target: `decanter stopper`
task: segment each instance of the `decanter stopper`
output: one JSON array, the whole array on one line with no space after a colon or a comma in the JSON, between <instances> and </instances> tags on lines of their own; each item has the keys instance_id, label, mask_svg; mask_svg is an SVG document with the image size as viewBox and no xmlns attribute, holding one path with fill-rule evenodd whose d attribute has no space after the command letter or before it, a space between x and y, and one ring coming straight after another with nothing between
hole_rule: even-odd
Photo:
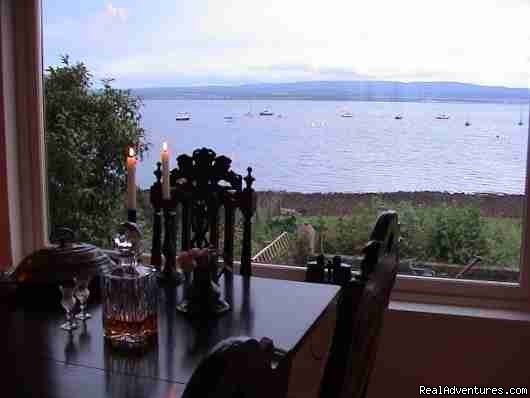
<instances>
[{"instance_id":1,"label":"decanter stopper","mask_svg":"<svg viewBox=\"0 0 530 398\"><path fill-rule=\"evenodd\" d=\"M141 231L137 224L132 222L125 222L119 225L118 233L113 237L113 248L119 252L120 261L121 265L130 265L134 267L137 265L139 256L141 255L142 250Z\"/></svg>"}]
</instances>

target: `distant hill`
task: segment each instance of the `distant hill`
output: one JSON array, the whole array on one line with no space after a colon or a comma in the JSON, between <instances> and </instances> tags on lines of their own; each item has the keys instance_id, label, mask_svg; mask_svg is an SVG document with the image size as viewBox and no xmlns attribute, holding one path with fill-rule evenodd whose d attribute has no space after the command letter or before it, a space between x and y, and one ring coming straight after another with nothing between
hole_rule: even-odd
<instances>
[{"instance_id":1,"label":"distant hill","mask_svg":"<svg viewBox=\"0 0 530 398\"><path fill-rule=\"evenodd\" d=\"M315 81L303 82L250 84L235 86L166 87L158 87L135 89L130 89L133 93L145 99L289 99L312 100L355 100L400 101L453 101L476 102L509 102L517 103L529 101L529 90L525 88L512 88L496 86L486 86L455 82L399 82L366 80L368 81Z\"/></svg>"}]
</instances>

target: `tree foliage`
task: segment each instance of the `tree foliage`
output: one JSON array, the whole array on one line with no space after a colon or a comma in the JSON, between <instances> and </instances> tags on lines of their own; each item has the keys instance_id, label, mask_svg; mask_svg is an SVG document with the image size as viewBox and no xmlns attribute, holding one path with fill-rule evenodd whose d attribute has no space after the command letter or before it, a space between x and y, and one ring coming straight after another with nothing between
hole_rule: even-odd
<instances>
[{"instance_id":1,"label":"tree foliage","mask_svg":"<svg viewBox=\"0 0 530 398\"><path fill-rule=\"evenodd\" d=\"M125 164L126 151L129 146L134 147L140 158L148 148L144 130L141 126L140 100L128 91L112 88L112 79L102 80L102 88L94 89L93 77L83 63L70 64L68 56L63 56L61 66L47 68L44 79L45 91L45 109L49 207L52 229L61 226L68 226L78 232L80 240L102 245L106 243L117 219L123 219L122 211L124 199L126 173Z\"/></svg>"},{"instance_id":2,"label":"tree foliage","mask_svg":"<svg viewBox=\"0 0 530 398\"><path fill-rule=\"evenodd\" d=\"M428 248L432 257L441 260L459 264L467 264L474 256L481 255L488 255L485 237L484 222L481 217L479 209L475 207L461 207L441 206L434 209L432 215L432 226L430 232L430 244Z\"/></svg>"}]
</instances>

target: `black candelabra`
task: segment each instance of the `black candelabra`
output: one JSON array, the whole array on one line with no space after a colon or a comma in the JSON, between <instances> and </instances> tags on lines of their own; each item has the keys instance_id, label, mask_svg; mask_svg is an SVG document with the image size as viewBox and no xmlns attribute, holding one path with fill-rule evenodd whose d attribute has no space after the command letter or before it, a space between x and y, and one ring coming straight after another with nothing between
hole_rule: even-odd
<instances>
[{"instance_id":1,"label":"black candelabra","mask_svg":"<svg viewBox=\"0 0 530 398\"><path fill-rule=\"evenodd\" d=\"M127 209L127 221L130 222L136 223L137 221L137 213L136 209Z\"/></svg>"}]
</instances>

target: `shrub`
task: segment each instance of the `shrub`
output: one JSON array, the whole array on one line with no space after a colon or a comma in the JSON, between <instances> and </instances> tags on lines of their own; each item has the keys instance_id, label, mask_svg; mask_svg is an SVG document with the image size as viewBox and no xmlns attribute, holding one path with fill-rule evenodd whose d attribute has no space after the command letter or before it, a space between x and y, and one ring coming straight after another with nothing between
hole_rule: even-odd
<instances>
[{"instance_id":1,"label":"shrub","mask_svg":"<svg viewBox=\"0 0 530 398\"><path fill-rule=\"evenodd\" d=\"M429 242L428 237L431 224L429 221L429 210L421 207L413 207L411 203L407 202L403 202L395 206L399 217L401 238L400 245L400 253L403 258L416 258L420 260L427 260L429 257L428 250Z\"/></svg>"},{"instance_id":2,"label":"shrub","mask_svg":"<svg viewBox=\"0 0 530 398\"><path fill-rule=\"evenodd\" d=\"M430 214L429 227L428 235L429 243L427 250L429 257L439 260L460 264L466 264L475 256L479 255L483 256L487 255L487 248L484 231L484 223L480 215L479 209L475 207L452 207L445 205L432 208Z\"/></svg>"},{"instance_id":3,"label":"shrub","mask_svg":"<svg viewBox=\"0 0 530 398\"><path fill-rule=\"evenodd\" d=\"M521 242L521 224L520 220L497 218L493 218L485 220L485 237L488 249L488 253L483 262L487 265L497 265L509 267L517 269L519 266Z\"/></svg>"}]
</instances>

